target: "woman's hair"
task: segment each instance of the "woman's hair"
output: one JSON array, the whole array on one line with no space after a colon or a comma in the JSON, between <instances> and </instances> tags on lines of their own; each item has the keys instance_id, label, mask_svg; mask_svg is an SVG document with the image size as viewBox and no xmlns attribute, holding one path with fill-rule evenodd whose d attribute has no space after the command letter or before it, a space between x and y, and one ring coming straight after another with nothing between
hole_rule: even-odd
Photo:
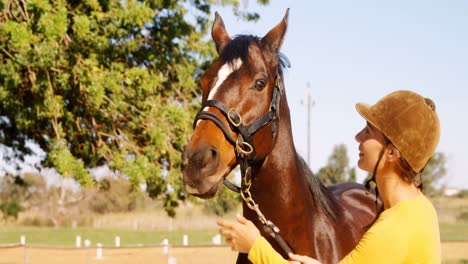
<instances>
[{"instance_id":1,"label":"woman's hair","mask_svg":"<svg viewBox=\"0 0 468 264\"><path fill-rule=\"evenodd\" d=\"M424 167L420 173L415 172L410 165L403 155L400 155L399 163L398 164L401 170L401 174L399 174L400 178L404 181L412 184L418 188L423 191L422 173L424 169ZM365 185L368 190L370 187L370 183L375 181L377 170L385 149L388 145L392 145L395 149L399 151L391 141L383 134L384 139L385 143L385 147L380 151L379 158L374 168L373 173L371 178L366 181ZM377 185L375 185L377 196L378 194Z\"/></svg>"},{"instance_id":2,"label":"woman's hair","mask_svg":"<svg viewBox=\"0 0 468 264\"><path fill-rule=\"evenodd\" d=\"M423 191L422 172L422 170L420 173L416 173L411 167L406 159L402 156L400 156L399 164L402 172L400 175L401 179L405 181L406 182L411 183L421 190L422 191Z\"/></svg>"}]
</instances>

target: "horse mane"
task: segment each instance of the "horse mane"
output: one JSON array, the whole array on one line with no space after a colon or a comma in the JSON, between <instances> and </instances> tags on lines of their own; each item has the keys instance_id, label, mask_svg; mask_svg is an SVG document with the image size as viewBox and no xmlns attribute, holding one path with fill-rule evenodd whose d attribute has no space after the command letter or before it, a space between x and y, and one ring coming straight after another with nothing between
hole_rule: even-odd
<instances>
[{"instance_id":1,"label":"horse mane","mask_svg":"<svg viewBox=\"0 0 468 264\"><path fill-rule=\"evenodd\" d=\"M235 59L240 58L243 63L247 63L249 56L249 46L253 43L259 44L261 38L251 35L237 35L224 47L219 57L220 61L224 64L225 63L233 64ZM290 68L290 62L288 58L282 53L278 52L278 70L281 74L284 68Z\"/></svg>"},{"instance_id":2,"label":"horse mane","mask_svg":"<svg viewBox=\"0 0 468 264\"><path fill-rule=\"evenodd\" d=\"M334 209L339 207L338 203L330 191L323 184L318 177L315 176L303 158L299 155L297 155L301 163L305 177L307 178L309 185L309 189L313 197L315 204L319 205L319 206L325 213L329 217L334 220L337 220L338 218L339 211Z\"/></svg>"}]
</instances>

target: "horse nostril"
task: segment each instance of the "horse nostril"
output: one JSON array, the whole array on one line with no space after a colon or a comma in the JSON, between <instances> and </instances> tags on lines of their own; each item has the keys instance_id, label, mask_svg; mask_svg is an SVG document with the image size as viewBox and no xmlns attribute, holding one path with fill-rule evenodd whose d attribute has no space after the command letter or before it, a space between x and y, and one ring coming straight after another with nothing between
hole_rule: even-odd
<instances>
[{"instance_id":1,"label":"horse nostril","mask_svg":"<svg viewBox=\"0 0 468 264\"><path fill-rule=\"evenodd\" d=\"M211 147L206 147L195 154L192 161L196 162L198 165L195 166L199 168L202 175L209 175L214 174L216 170L219 162L219 153L215 148Z\"/></svg>"},{"instance_id":2,"label":"horse nostril","mask_svg":"<svg viewBox=\"0 0 468 264\"><path fill-rule=\"evenodd\" d=\"M211 158L215 160L216 159L218 155L218 151L215 149L210 149L211 154Z\"/></svg>"},{"instance_id":3,"label":"horse nostril","mask_svg":"<svg viewBox=\"0 0 468 264\"><path fill-rule=\"evenodd\" d=\"M206 145L191 153L184 153L184 154L181 166L183 170L192 175L208 176L215 173L219 164L220 156L218 150L212 146Z\"/></svg>"},{"instance_id":4,"label":"horse nostril","mask_svg":"<svg viewBox=\"0 0 468 264\"><path fill-rule=\"evenodd\" d=\"M202 168L204 168L213 164L217 164L218 155L218 151L217 150L213 148L209 148L204 151L204 155L202 164Z\"/></svg>"}]
</instances>

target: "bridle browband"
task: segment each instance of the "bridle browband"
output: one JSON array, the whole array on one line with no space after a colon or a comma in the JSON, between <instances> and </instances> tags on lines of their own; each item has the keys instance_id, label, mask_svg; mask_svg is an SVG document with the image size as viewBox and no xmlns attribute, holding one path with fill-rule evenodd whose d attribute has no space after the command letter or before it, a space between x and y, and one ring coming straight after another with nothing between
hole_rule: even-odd
<instances>
[{"instance_id":1,"label":"bridle browband","mask_svg":"<svg viewBox=\"0 0 468 264\"><path fill-rule=\"evenodd\" d=\"M270 148L267 156L270 154L275 144L277 134L279 115L280 99L284 89L279 70L276 73L271 103L268 111L259 118L248 125L244 125L242 117L238 114L234 108L230 108L220 101L214 100L208 100L204 103L194 119L193 128L199 120L210 120L222 131L225 137L235 148L237 162L240 166L241 170L241 187L236 186L226 178L224 180L224 185L231 190L240 193L249 208L255 211L266 232L274 238L286 254L294 252L279 234L279 228L277 227L261 213L258 205L252 198L250 191L252 181L251 166L256 162L261 161L256 159L257 153L253 141L253 135L267 124L271 122L272 136ZM228 128L218 115L210 111L202 110L206 107L216 107L230 123ZM232 131L236 134L237 138L232 137Z\"/></svg>"}]
</instances>

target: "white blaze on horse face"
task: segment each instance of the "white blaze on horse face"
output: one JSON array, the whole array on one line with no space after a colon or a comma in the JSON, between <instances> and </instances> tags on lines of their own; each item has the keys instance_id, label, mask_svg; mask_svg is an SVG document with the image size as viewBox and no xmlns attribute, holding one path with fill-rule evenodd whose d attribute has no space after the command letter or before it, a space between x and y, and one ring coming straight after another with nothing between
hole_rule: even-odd
<instances>
[{"instance_id":1,"label":"white blaze on horse face","mask_svg":"<svg viewBox=\"0 0 468 264\"><path fill-rule=\"evenodd\" d=\"M219 90L218 89L227 78L230 74L239 69L242 65L242 61L240 58L236 58L232 63L227 63L222 66L219 70L217 76L217 81L212 89L211 89L209 94L207 100L212 100L217 92ZM209 107L205 107L203 110L208 112L210 107ZM196 125L198 125L198 123L202 120L198 120Z\"/></svg>"},{"instance_id":2,"label":"white blaze on horse face","mask_svg":"<svg viewBox=\"0 0 468 264\"><path fill-rule=\"evenodd\" d=\"M236 58L232 63L227 63L222 66L218 72L217 77L217 81L215 85L211 90L208 97L208 100L213 99L219 87L231 73L240 68L242 64L242 60L240 58Z\"/></svg>"}]
</instances>

